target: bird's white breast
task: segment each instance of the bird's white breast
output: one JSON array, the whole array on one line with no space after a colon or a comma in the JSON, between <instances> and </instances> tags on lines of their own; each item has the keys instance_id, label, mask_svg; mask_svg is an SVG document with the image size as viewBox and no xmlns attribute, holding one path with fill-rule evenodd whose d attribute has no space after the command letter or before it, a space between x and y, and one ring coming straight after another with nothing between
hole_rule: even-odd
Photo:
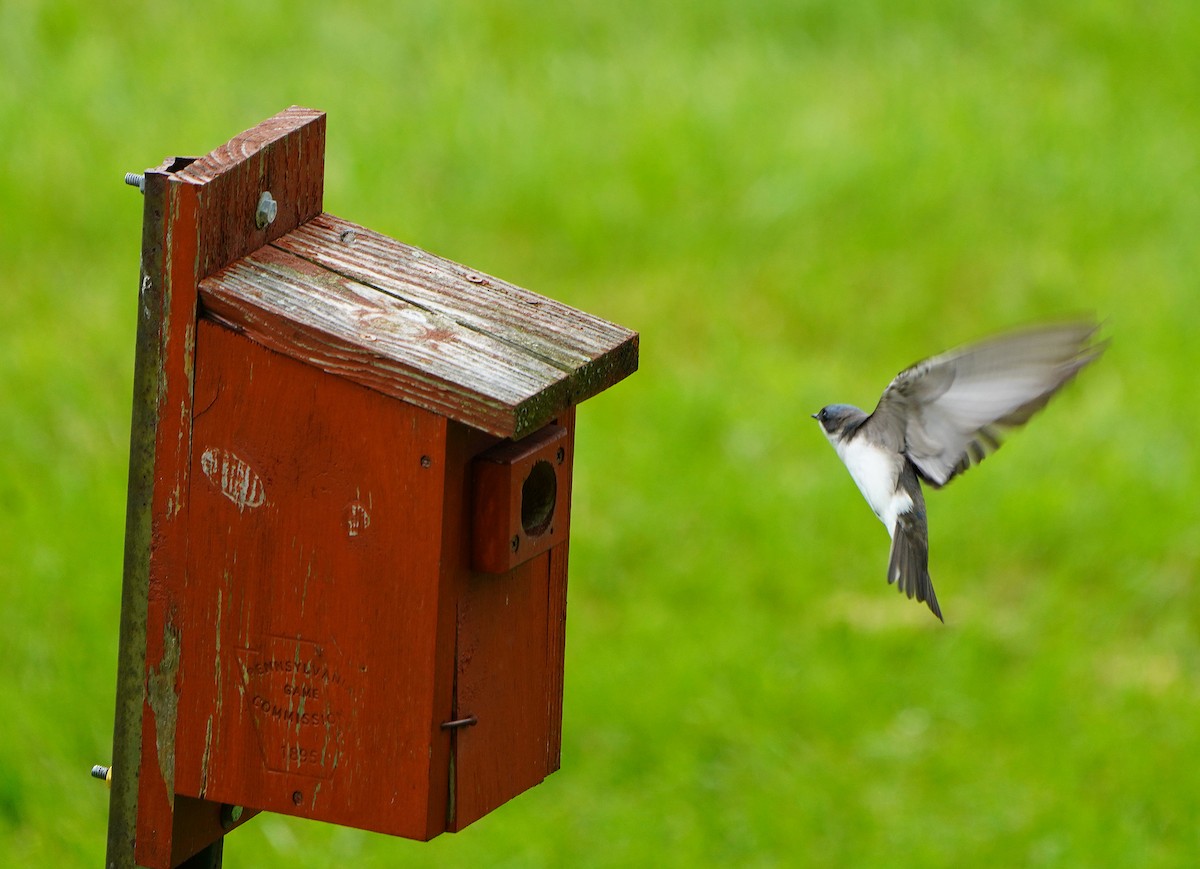
<instances>
[{"instance_id":1,"label":"bird's white breast","mask_svg":"<svg viewBox=\"0 0 1200 869\"><path fill-rule=\"evenodd\" d=\"M868 442L861 436L845 442L834 442L835 449L871 508L888 530L889 535L893 534L898 514L912 509L912 498L896 486L901 465L896 456Z\"/></svg>"}]
</instances>

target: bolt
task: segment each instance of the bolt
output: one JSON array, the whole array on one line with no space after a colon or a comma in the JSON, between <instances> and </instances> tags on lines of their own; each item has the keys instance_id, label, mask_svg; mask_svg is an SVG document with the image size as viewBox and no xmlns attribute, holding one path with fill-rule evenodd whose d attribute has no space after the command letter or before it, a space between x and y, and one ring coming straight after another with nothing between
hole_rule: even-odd
<instances>
[{"instance_id":1,"label":"bolt","mask_svg":"<svg viewBox=\"0 0 1200 869\"><path fill-rule=\"evenodd\" d=\"M124 179L126 185L137 187L141 193L145 194L145 174L129 172L131 173L125 173Z\"/></svg>"},{"instance_id":2,"label":"bolt","mask_svg":"<svg viewBox=\"0 0 1200 869\"><path fill-rule=\"evenodd\" d=\"M562 464L565 458L565 451L563 447L559 447L556 453L556 460L558 464Z\"/></svg>"},{"instance_id":3,"label":"bolt","mask_svg":"<svg viewBox=\"0 0 1200 869\"><path fill-rule=\"evenodd\" d=\"M513 553L518 552L520 544L520 539L519 535L514 535L511 540L511 549Z\"/></svg>"},{"instance_id":4,"label":"bolt","mask_svg":"<svg viewBox=\"0 0 1200 869\"><path fill-rule=\"evenodd\" d=\"M240 821L244 811L243 807L239 805L225 804L221 807L220 814L220 825L224 830L229 831Z\"/></svg>"},{"instance_id":5,"label":"bolt","mask_svg":"<svg viewBox=\"0 0 1200 869\"><path fill-rule=\"evenodd\" d=\"M428 455L422 455L420 458L420 463L421 467L426 469L430 468L432 464L432 458Z\"/></svg>"},{"instance_id":6,"label":"bolt","mask_svg":"<svg viewBox=\"0 0 1200 869\"><path fill-rule=\"evenodd\" d=\"M301 804L303 800L303 796L301 791L297 790L292 793L292 802L297 806Z\"/></svg>"},{"instance_id":7,"label":"bolt","mask_svg":"<svg viewBox=\"0 0 1200 869\"><path fill-rule=\"evenodd\" d=\"M91 771L91 776L94 778L105 781L111 781L111 767L107 767L102 765L94 765Z\"/></svg>"},{"instance_id":8,"label":"bolt","mask_svg":"<svg viewBox=\"0 0 1200 869\"><path fill-rule=\"evenodd\" d=\"M278 205L271 195L269 191L264 191L261 195L257 205L255 217L255 222L258 229L263 230L274 221L277 215L278 209Z\"/></svg>"}]
</instances>

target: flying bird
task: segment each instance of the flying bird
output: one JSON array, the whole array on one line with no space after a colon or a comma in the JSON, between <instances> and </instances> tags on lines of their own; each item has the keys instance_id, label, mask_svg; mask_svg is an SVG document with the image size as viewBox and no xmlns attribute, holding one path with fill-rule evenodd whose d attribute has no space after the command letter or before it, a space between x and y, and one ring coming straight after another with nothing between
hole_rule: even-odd
<instances>
[{"instance_id":1,"label":"flying bird","mask_svg":"<svg viewBox=\"0 0 1200 869\"><path fill-rule=\"evenodd\" d=\"M999 448L1003 434L1025 423L1083 368L1102 355L1108 341L1093 342L1098 326L1087 321L1033 326L931 357L902 371L889 383L872 414L846 404L830 404L813 415L877 517L885 525L891 538L887 580L908 596L926 604L944 622L928 570L928 529L922 481L937 489Z\"/></svg>"}]
</instances>

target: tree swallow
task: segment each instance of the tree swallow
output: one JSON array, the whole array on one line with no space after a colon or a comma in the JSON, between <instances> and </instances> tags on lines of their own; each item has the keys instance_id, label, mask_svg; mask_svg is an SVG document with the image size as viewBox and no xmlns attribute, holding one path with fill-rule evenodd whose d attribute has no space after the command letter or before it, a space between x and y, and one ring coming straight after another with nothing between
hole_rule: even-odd
<instances>
[{"instance_id":1,"label":"tree swallow","mask_svg":"<svg viewBox=\"0 0 1200 869\"><path fill-rule=\"evenodd\" d=\"M928 529L921 480L937 489L1000 447L1003 431L1023 425L1084 367L1100 356L1108 342L1091 343L1098 327L1094 323L1080 322L1029 327L926 359L900 372L885 390L873 414L845 404L828 405L814 415L876 516L883 522L891 538L887 580L908 596L924 603L943 621L928 569Z\"/></svg>"}]
</instances>

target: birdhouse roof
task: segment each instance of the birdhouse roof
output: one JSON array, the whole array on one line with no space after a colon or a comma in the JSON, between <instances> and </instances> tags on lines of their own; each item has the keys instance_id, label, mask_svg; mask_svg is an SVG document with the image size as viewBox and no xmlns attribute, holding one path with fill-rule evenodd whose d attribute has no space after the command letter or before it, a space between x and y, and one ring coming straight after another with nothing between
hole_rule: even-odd
<instances>
[{"instance_id":1,"label":"birdhouse roof","mask_svg":"<svg viewBox=\"0 0 1200 869\"><path fill-rule=\"evenodd\" d=\"M468 425L504 437L519 438L541 427L563 410L598 393L637 370L638 333L326 213L321 214L199 282L202 313L279 352Z\"/></svg>"}]
</instances>

